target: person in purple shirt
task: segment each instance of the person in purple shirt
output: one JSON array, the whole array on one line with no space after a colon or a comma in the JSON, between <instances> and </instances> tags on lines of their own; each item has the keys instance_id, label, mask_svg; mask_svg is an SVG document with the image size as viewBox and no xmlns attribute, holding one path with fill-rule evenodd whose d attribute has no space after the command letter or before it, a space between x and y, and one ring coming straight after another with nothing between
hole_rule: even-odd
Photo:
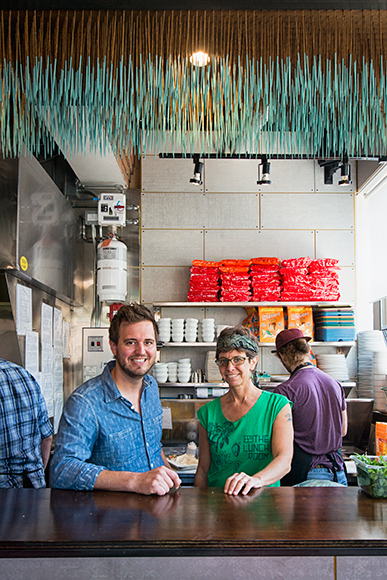
<instances>
[{"instance_id":1,"label":"person in purple shirt","mask_svg":"<svg viewBox=\"0 0 387 580\"><path fill-rule=\"evenodd\" d=\"M291 376L274 390L294 403L292 408L294 429L294 452L291 470L281 481L281 485L290 486L312 479L324 479L347 485L344 462L339 450L342 444L342 437L347 433L347 414L345 396L342 386L334 379L314 366L310 361L310 347L308 343L312 338L306 336L298 329L288 329L279 333L276 338L276 350L271 352L276 354Z\"/></svg>"}]
</instances>

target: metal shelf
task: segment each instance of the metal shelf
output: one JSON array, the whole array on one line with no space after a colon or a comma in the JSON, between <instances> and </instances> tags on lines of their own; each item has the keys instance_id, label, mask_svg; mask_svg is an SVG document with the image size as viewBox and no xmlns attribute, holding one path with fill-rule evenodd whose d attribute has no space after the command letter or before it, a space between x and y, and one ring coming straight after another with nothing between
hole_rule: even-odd
<instances>
[{"instance_id":1,"label":"metal shelf","mask_svg":"<svg viewBox=\"0 0 387 580\"><path fill-rule=\"evenodd\" d=\"M268 306L305 306L328 307L353 307L355 303L343 302L337 302L331 301L325 302L321 301L291 302L277 301L275 302L154 302L153 305L155 308L164 307L245 307Z\"/></svg>"},{"instance_id":2,"label":"metal shelf","mask_svg":"<svg viewBox=\"0 0 387 580\"><path fill-rule=\"evenodd\" d=\"M211 343L198 341L196 342L171 342L166 343L160 348L171 347L216 347L216 342ZM323 341L317 341L308 343L312 346L326 346L347 347L351 347L355 345L357 341L337 341L333 342ZM259 346L264 347L271 347L275 346L275 343L267 343L259 342Z\"/></svg>"}]
</instances>

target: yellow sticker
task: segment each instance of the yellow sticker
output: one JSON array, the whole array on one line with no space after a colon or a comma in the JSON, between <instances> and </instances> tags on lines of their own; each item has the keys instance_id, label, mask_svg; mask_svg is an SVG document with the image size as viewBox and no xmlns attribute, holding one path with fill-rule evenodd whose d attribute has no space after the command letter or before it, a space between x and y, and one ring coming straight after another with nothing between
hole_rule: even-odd
<instances>
[{"instance_id":1,"label":"yellow sticker","mask_svg":"<svg viewBox=\"0 0 387 580\"><path fill-rule=\"evenodd\" d=\"M20 259L20 266L23 271L26 271L28 268L28 262L26 257L24 256L23 255Z\"/></svg>"}]
</instances>

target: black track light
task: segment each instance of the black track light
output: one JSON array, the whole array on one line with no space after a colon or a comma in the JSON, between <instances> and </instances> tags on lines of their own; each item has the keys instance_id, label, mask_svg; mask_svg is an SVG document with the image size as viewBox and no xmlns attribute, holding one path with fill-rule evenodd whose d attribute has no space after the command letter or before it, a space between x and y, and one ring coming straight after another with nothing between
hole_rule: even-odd
<instances>
[{"instance_id":1,"label":"black track light","mask_svg":"<svg viewBox=\"0 0 387 580\"><path fill-rule=\"evenodd\" d=\"M270 163L266 157L262 157L261 163L258 167L258 179L257 184L260 185L269 185L271 184L270 175ZM261 167L261 179L259 179L260 169Z\"/></svg>"},{"instance_id":2,"label":"black track light","mask_svg":"<svg viewBox=\"0 0 387 580\"><path fill-rule=\"evenodd\" d=\"M194 168L194 177L190 179L190 183L197 185L202 185L203 183L202 179L203 167L203 163L199 161L199 156L194 154L193 158Z\"/></svg>"}]
</instances>

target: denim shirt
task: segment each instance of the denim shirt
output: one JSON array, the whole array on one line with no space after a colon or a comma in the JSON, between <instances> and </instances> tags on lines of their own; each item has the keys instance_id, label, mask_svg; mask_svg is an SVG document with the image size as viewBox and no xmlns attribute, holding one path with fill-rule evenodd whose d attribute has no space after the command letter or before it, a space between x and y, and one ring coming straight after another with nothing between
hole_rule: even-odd
<instances>
[{"instance_id":1,"label":"denim shirt","mask_svg":"<svg viewBox=\"0 0 387 580\"><path fill-rule=\"evenodd\" d=\"M157 383L150 375L144 375L141 399L141 416L134 408L131 402L121 395L111 375L111 371L116 362L111 360L105 368L102 374L88 381L75 390L66 402L60 422L51 465L51 487L56 488L82 490L92 490L99 473L105 469L113 471L145 472L163 465L161 453L162 412Z\"/></svg>"}]
</instances>

